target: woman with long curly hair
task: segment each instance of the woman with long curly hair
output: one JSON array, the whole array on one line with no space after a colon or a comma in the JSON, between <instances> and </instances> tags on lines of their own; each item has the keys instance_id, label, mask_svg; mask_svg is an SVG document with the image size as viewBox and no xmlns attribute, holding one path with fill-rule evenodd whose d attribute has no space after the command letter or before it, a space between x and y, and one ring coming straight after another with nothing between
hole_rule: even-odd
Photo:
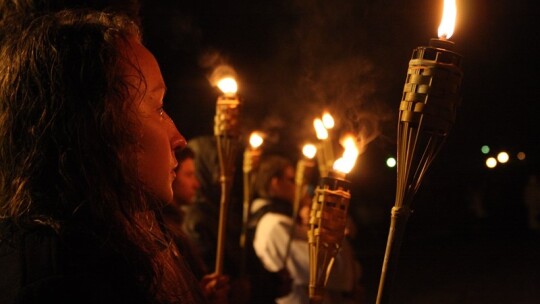
<instances>
[{"instance_id":1,"label":"woman with long curly hair","mask_svg":"<svg viewBox=\"0 0 540 304\"><path fill-rule=\"evenodd\" d=\"M2 26L0 52L0 270L0 303L140 303L205 303L206 299L201 288L163 227L159 210L173 199L172 185L176 166L175 151L185 146L185 140L163 109L163 100L166 88L155 58L142 44L137 24L122 16L89 11L61 11L54 13L29 16ZM215 278L213 288L218 287L219 280Z\"/></svg>"}]
</instances>

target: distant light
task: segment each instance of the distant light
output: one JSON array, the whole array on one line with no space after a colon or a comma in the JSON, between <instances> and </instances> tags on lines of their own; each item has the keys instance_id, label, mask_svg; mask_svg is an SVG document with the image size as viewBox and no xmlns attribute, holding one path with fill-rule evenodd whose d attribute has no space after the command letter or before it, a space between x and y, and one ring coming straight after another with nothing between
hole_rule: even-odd
<instances>
[{"instance_id":1,"label":"distant light","mask_svg":"<svg viewBox=\"0 0 540 304\"><path fill-rule=\"evenodd\" d=\"M238 88L238 87L237 83L235 79L231 77L226 77L218 81L217 85L220 89L225 95L233 95L237 92Z\"/></svg>"},{"instance_id":2,"label":"distant light","mask_svg":"<svg viewBox=\"0 0 540 304\"><path fill-rule=\"evenodd\" d=\"M496 167L497 165L497 160L493 157L489 157L486 161L486 166L491 169Z\"/></svg>"},{"instance_id":3,"label":"distant light","mask_svg":"<svg viewBox=\"0 0 540 304\"><path fill-rule=\"evenodd\" d=\"M314 123L314 127L316 132L316 135L319 140L324 140L328 138L328 132L320 118L316 118L313 123Z\"/></svg>"},{"instance_id":4,"label":"distant light","mask_svg":"<svg viewBox=\"0 0 540 304\"><path fill-rule=\"evenodd\" d=\"M526 156L527 155L523 152L518 152L517 155L518 160L522 160L521 161L525 160Z\"/></svg>"},{"instance_id":5,"label":"distant light","mask_svg":"<svg viewBox=\"0 0 540 304\"><path fill-rule=\"evenodd\" d=\"M264 141L262 134L256 131L255 131L251 133L249 140L250 146L254 149L256 149L262 145Z\"/></svg>"},{"instance_id":6,"label":"distant light","mask_svg":"<svg viewBox=\"0 0 540 304\"><path fill-rule=\"evenodd\" d=\"M386 165L390 168L394 168L396 166L397 162L395 158L391 157L389 157L386 161Z\"/></svg>"},{"instance_id":7,"label":"distant light","mask_svg":"<svg viewBox=\"0 0 540 304\"><path fill-rule=\"evenodd\" d=\"M317 151L317 149L315 145L311 144L305 144L303 147L302 151L304 156L310 159L311 159L316 155Z\"/></svg>"},{"instance_id":8,"label":"distant light","mask_svg":"<svg viewBox=\"0 0 540 304\"><path fill-rule=\"evenodd\" d=\"M503 151L504 152L500 152L497 156L497 160L501 163L507 163L509 160L509 155L508 153Z\"/></svg>"},{"instance_id":9,"label":"distant light","mask_svg":"<svg viewBox=\"0 0 540 304\"><path fill-rule=\"evenodd\" d=\"M335 123L335 122L332 116L329 112L325 112L322 117L322 121L325 128L327 129L331 129L334 127Z\"/></svg>"},{"instance_id":10,"label":"distant light","mask_svg":"<svg viewBox=\"0 0 540 304\"><path fill-rule=\"evenodd\" d=\"M481 148L481 152L484 154L488 154L490 151L490 147L486 145L483 145Z\"/></svg>"}]
</instances>

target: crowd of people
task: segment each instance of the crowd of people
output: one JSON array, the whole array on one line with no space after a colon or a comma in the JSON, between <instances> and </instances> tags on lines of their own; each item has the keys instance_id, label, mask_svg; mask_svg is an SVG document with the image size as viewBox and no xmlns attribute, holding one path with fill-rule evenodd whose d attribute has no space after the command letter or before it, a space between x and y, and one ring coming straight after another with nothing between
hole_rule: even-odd
<instances>
[{"instance_id":1,"label":"crowd of people","mask_svg":"<svg viewBox=\"0 0 540 304\"><path fill-rule=\"evenodd\" d=\"M143 45L136 10L97 1L50 2L13 0L2 3L0 21L0 222L0 303L308 303L309 263L307 235L309 212L299 212L299 218L293 218L292 207L295 193L293 157L269 154L263 155L252 184L253 197L245 255L238 243L241 228L240 196L234 189L228 223L224 273L214 273L219 207L219 169L215 141L212 135L194 139L188 144L162 106L166 88L158 63L150 51ZM328 282L327 303L361 303L360 265L346 239Z\"/></svg>"}]
</instances>

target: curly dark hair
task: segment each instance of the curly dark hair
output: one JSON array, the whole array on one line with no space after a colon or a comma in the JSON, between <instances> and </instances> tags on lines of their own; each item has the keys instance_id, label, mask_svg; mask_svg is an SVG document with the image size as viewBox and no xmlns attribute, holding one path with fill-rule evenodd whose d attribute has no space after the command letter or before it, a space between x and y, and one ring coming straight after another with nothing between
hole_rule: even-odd
<instances>
[{"instance_id":1,"label":"curly dark hair","mask_svg":"<svg viewBox=\"0 0 540 304\"><path fill-rule=\"evenodd\" d=\"M141 0L2 0L0 6L0 25L4 22L12 22L11 18L17 19L30 13L43 12L54 12L66 9L91 9L109 12L125 14L140 25L139 13L141 5Z\"/></svg>"},{"instance_id":2,"label":"curly dark hair","mask_svg":"<svg viewBox=\"0 0 540 304\"><path fill-rule=\"evenodd\" d=\"M163 287L174 280L174 262L164 260L163 249L167 242L161 233L149 228L157 226L153 210L159 209L161 203L147 191L137 176L135 153L138 149L136 135L131 131L136 123L129 112L135 100L129 96L130 85L123 74L127 64L138 70L136 65L130 62L127 45L129 39L140 39L138 26L127 17L92 11L61 11L42 15L36 14L2 27L3 36L0 48L0 219L9 220L19 226L39 224L49 225L60 234L75 230L87 231L108 245L111 251L120 253L135 271L134 275L149 293L154 302L168 302ZM144 78L139 70L140 79L144 88Z\"/></svg>"}]
</instances>

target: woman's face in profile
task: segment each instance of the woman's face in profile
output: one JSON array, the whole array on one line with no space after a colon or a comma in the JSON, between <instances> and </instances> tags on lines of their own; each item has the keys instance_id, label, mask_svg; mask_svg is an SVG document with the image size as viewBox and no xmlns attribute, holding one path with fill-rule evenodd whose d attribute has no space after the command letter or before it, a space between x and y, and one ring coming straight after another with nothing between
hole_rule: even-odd
<instances>
[{"instance_id":1,"label":"woman's face in profile","mask_svg":"<svg viewBox=\"0 0 540 304\"><path fill-rule=\"evenodd\" d=\"M163 109L163 100L166 88L157 62L152 54L136 40L132 39L126 47L128 57L131 61L140 71L145 80L141 81L139 74L133 67L128 66L126 76L130 85L130 95L133 100L131 113L134 113L136 122L134 131L138 138L137 161L137 171L140 179L150 191L160 199L168 203L172 201L173 197L172 184L175 178L175 170L178 165L175 155L175 150L183 148L186 144L184 137L180 134L173 122Z\"/></svg>"}]
</instances>

